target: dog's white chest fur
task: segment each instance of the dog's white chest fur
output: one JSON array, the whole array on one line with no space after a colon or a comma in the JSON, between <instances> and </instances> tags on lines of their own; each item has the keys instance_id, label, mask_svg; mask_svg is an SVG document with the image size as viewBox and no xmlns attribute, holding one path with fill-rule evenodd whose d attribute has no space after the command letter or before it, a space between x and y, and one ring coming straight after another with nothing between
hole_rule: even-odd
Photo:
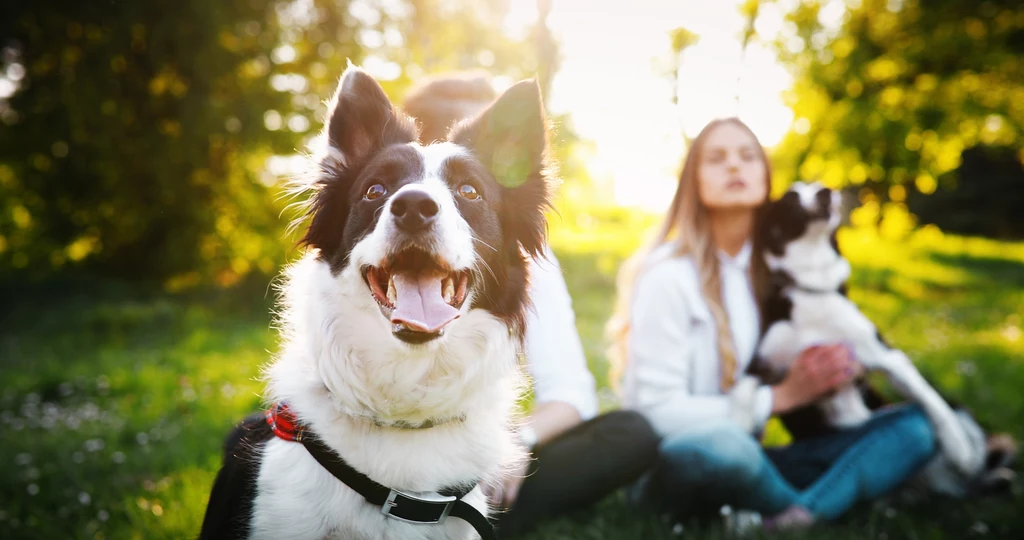
<instances>
[{"instance_id":1,"label":"dog's white chest fur","mask_svg":"<svg viewBox=\"0 0 1024 540\"><path fill-rule=\"evenodd\" d=\"M855 357L868 360L877 357L875 327L850 300L838 293L821 293L792 290L788 296L792 303L791 320L773 325L766 335L760 347L760 354L782 364L791 365L802 351L810 346L846 342L854 349ZM856 387L848 387L821 401L820 406L829 419L830 424L839 427L851 427L866 421L871 415Z\"/></svg>"},{"instance_id":2,"label":"dog's white chest fur","mask_svg":"<svg viewBox=\"0 0 1024 540\"><path fill-rule=\"evenodd\" d=\"M309 257L291 268L287 290L288 309L284 315L289 337L281 356L268 371L271 395L277 401L287 401L302 421L349 464L386 487L409 492L430 492L467 482L491 480L518 457L507 424L521 381L516 359L518 346L505 324L483 310L468 310L440 342L411 348L395 342L386 323L349 269L333 277L326 264ZM461 519L450 518L440 525L410 524L388 517L322 468L301 444L273 438L263 449L253 510L252 538L339 539L437 539L470 538L473 529ZM411 414L425 418L457 418L429 429L401 429L377 426L365 418L409 418ZM485 500L479 487L463 499L486 514Z\"/></svg>"}]
</instances>

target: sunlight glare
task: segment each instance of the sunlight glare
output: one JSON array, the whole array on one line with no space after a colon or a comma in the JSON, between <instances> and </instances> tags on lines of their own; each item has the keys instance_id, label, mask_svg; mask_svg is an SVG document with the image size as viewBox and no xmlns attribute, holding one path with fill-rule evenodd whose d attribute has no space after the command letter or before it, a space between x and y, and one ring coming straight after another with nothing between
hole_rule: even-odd
<instances>
[{"instance_id":1,"label":"sunlight glare","mask_svg":"<svg viewBox=\"0 0 1024 540\"><path fill-rule=\"evenodd\" d=\"M587 166L599 190L608 190L596 198L609 197L619 204L664 209L674 190L678 170L684 151L683 134L694 137L708 121L718 117L739 115L768 147L778 144L792 122L792 112L783 104L781 93L791 85L791 78L771 49L755 40L742 55L740 41L744 21L738 10L738 0L724 2L635 0L627 5L607 0L555 0L548 23L560 44L561 65L552 85L549 105L554 113L571 113L575 128L582 137L594 140L598 154ZM684 52L680 71L679 108L671 105L671 78L663 66L671 66L670 29L684 27L700 36L699 42ZM782 11L768 4L755 23L760 35L767 40L783 29ZM520 2L505 26L522 27L530 15L536 16L535 2Z\"/></svg>"}]
</instances>

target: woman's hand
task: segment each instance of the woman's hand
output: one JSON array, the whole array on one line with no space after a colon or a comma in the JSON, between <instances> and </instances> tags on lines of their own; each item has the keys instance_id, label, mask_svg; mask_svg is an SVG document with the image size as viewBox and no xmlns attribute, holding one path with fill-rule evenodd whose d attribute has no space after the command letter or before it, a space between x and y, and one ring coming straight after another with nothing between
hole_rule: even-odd
<instances>
[{"instance_id":1,"label":"woman's hand","mask_svg":"<svg viewBox=\"0 0 1024 540\"><path fill-rule=\"evenodd\" d=\"M862 368L854 360L851 350L843 344L822 346L813 346L804 350L794 362L783 382L773 388L773 414L784 413L814 402L831 391L848 384L862 372Z\"/></svg>"},{"instance_id":2,"label":"woman's hand","mask_svg":"<svg viewBox=\"0 0 1024 540\"><path fill-rule=\"evenodd\" d=\"M504 477L499 485L484 485L484 493L487 498L489 503L495 508L501 510L507 510L511 508L517 500L520 489L528 473L529 467L529 460L524 460L512 470L505 473Z\"/></svg>"},{"instance_id":3,"label":"woman's hand","mask_svg":"<svg viewBox=\"0 0 1024 540\"><path fill-rule=\"evenodd\" d=\"M524 422L533 434L533 440L529 442L522 441L526 454L532 454L535 449L549 442L582 422L582 418L574 406L562 401L548 401L538 405ZM520 489L529 472L530 460L523 460L514 470L508 471L498 486L485 486L485 494L492 505L500 509L507 510L513 506L518 497Z\"/></svg>"}]
</instances>

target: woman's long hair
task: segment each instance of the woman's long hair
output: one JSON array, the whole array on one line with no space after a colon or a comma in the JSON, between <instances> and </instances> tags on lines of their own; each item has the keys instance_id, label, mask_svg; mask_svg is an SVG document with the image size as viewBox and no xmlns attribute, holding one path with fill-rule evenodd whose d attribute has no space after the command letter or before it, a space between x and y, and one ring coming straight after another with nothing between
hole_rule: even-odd
<instances>
[{"instance_id":1,"label":"woman's long hair","mask_svg":"<svg viewBox=\"0 0 1024 540\"><path fill-rule=\"evenodd\" d=\"M737 359L728 317L722 298L718 251L711 234L708 211L699 197L698 171L704 145L709 134L716 128L725 124L733 124L747 131L757 141L749 127L736 117L711 121L693 141L685 159L674 198L658 233L648 245L642 248L622 265L617 280L617 297L615 310L605 329L611 344L609 355L612 362L612 381L618 382L628 360L628 343L630 328L630 312L636 280L645 267L652 251L665 243L672 245L672 255L691 255L698 271L701 292L713 317L717 336L717 346L720 359L720 386L725 392L734 384ZM750 269L751 281L759 309L767 293L770 273L764 260L758 235L752 231L753 245ZM765 181L769 187L764 203L755 210L754 227L758 225L769 201L771 176L768 159L759 142L757 146L766 168Z\"/></svg>"}]
</instances>

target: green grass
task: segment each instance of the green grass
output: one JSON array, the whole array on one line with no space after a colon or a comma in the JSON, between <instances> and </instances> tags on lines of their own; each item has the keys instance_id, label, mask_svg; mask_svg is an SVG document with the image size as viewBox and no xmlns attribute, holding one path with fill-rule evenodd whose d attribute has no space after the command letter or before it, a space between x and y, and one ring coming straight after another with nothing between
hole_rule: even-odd
<instances>
[{"instance_id":1,"label":"green grass","mask_svg":"<svg viewBox=\"0 0 1024 540\"><path fill-rule=\"evenodd\" d=\"M259 369L275 346L264 284L230 291L206 291L172 295L103 282L0 288L4 301L0 316L0 462L8 465L0 469L0 538L189 538L197 533L212 480L219 465L221 440L234 422L259 406ZM845 231L840 241L856 267L851 295L879 325L887 337L918 360L922 370L946 392L971 406L983 423L1024 440L1024 331L1024 245L949 237L928 228L896 243L862 231ZM608 386L602 330L613 301L614 269L637 244L637 222L587 230L594 220L571 216L556 224L553 242L565 270L590 364L602 387ZM995 499L965 503L935 501L917 506L864 505L836 524L785 538L1021 538L1024 524L1017 500ZM664 518L630 509L615 494L590 512L547 523L531 539L678 538ZM684 537L717 539L729 537L716 523L687 523ZM603 387L602 405L613 406L615 394ZM774 424L772 440L785 438Z\"/></svg>"}]
</instances>

